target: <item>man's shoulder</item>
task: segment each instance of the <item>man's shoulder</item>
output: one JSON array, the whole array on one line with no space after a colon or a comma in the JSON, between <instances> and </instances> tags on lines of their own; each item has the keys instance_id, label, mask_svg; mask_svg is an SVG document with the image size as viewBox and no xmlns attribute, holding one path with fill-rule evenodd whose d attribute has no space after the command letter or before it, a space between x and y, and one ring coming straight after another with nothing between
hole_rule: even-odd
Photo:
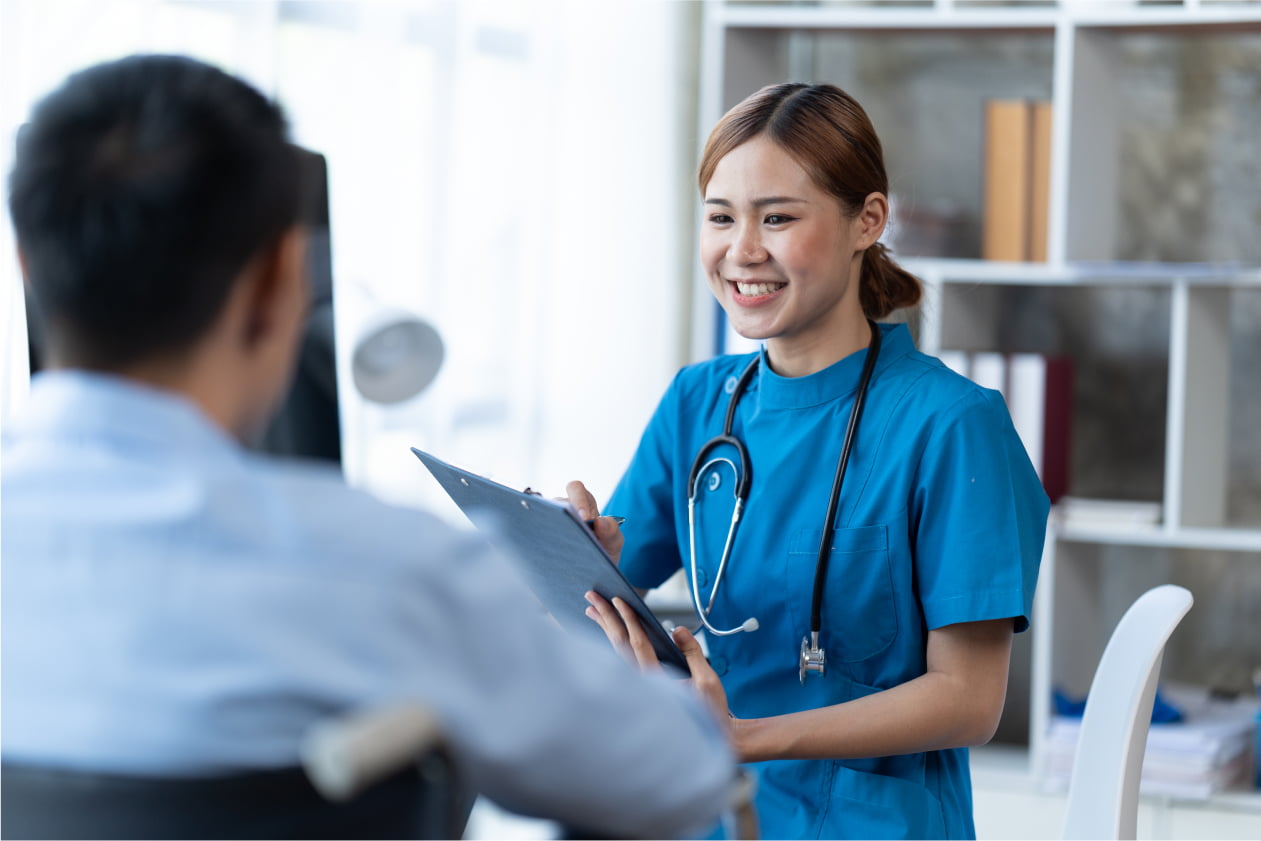
<instances>
[{"instance_id":1,"label":"man's shoulder","mask_svg":"<svg viewBox=\"0 0 1261 841\"><path fill-rule=\"evenodd\" d=\"M388 503L366 491L349 486L337 470L319 465L252 456L249 461L252 484L257 482L260 503L275 506L274 516L286 525L277 534L311 547L316 555L337 559L353 558L357 564L379 565L397 561L411 562L420 557L451 551L469 539L469 535L426 510Z\"/></svg>"}]
</instances>

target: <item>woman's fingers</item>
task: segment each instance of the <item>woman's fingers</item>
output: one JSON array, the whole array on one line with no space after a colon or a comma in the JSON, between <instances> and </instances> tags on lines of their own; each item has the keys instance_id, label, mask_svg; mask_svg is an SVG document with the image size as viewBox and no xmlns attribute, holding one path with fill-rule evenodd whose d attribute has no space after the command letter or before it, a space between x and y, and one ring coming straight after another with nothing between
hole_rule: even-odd
<instances>
[{"instance_id":1,"label":"woman's fingers","mask_svg":"<svg viewBox=\"0 0 1261 841\"><path fill-rule=\"evenodd\" d=\"M721 681L710 665L698 641L687 628L680 626L673 631L673 639L687 661L692 677L691 681L693 686L709 704L711 708L720 720L727 720L730 715L726 696Z\"/></svg>"},{"instance_id":2,"label":"woman's fingers","mask_svg":"<svg viewBox=\"0 0 1261 841\"><path fill-rule=\"evenodd\" d=\"M575 480L567 483L566 490L568 501L579 513L584 520L590 520L599 516L599 509L595 498L581 481Z\"/></svg>"},{"instance_id":3,"label":"woman's fingers","mask_svg":"<svg viewBox=\"0 0 1261 841\"><path fill-rule=\"evenodd\" d=\"M594 521L591 525L594 533L602 546L616 565L619 561L624 542L624 538L620 528L613 518L600 516L598 505L595 498L581 481L573 480L566 485L567 500L578 512L581 518L588 521Z\"/></svg>"},{"instance_id":4,"label":"woman's fingers","mask_svg":"<svg viewBox=\"0 0 1261 841\"><path fill-rule=\"evenodd\" d=\"M596 592L588 591L585 596L590 605L586 610L586 615L598 624L620 655L633 664L637 661L632 649L627 628L616 608Z\"/></svg>"},{"instance_id":5,"label":"woman's fingers","mask_svg":"<svg viewBox=\"0 0 1261 841\"><path fill-rule=\"evenodd\" d=\"M618 652L629 662L646 670L660 669L660 664L639 618L628 604L620 598L615 598L612 603L593 591L588 591L586 598L590 605L585 614L598 624Z\"/></svg>"},{"instance_id":6,"label":"woman's fingers","mask_svg":"<svg viewBox=\"0 0 1261 841\"><path fill-rule=\"evenodd\" d=\"M641 620L630 605L620 598L614 598L613 604L620 616L627 631L631 650L634 654L639 665L645 670L655 670L660 669L660 664L649 638L643 627Z\"/></svg>"},{"instance_id":7,"label":"woman's fingers","mask_svg":"<svg viewBox=\"0 0 1261 841\"><path fill-rule=\"evenodd\" d=\"M624 537L621 529L617 522L611 517L601 516L594 520L593 529L598 539L615 564L619 562L624 543Z\"/></svg>"}]
</instances>

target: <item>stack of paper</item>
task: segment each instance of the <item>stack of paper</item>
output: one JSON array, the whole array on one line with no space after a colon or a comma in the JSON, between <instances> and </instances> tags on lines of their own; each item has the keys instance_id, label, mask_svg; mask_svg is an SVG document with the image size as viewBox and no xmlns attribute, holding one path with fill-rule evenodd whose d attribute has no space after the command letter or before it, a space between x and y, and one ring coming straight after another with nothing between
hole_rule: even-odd
<instances>
[{"instance_id":1,"label":"stack of paper","mask_svg":"<svg viewBox=\"0 0 1261 841\"><path fill-rule=\"evenodd\" d=\"M1092 530L1127 530L1160 524L1162 517L1161 502L1149 501L1094 499L1065 496L1059 502L1057 507L1062 527Z\"/></svg>"},{"instance_id":2,"label":"stack of paper","mask_svg":"<svg viewBox=\"0 0 1261 841\"><path fill-rule=\"evenodd\" d=\"M1225 700L1214 698L1203 688L1183 686L1162 686L1161 692L1184 716L1182 722L1152 725L1149 733L1140 784L1141 793L1191 799L1203 799L1246 778L1252 762L1251 752L1258 704L1255 699ZM1080 718L1054 716L1049 730L1044 780L1049 788L1062 790L1068 787L1081 722Z\"/></svg>"}]
</instances>

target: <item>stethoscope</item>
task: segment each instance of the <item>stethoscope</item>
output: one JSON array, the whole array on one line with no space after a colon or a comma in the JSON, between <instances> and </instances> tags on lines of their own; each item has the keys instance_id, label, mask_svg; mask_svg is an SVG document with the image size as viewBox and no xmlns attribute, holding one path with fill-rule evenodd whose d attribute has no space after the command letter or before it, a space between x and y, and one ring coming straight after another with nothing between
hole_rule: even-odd
<instances>
[{"instance_id":1,"label":"stethoscope","mask_svg":"<svg viewBox=\"0 0 1261 841\"><path fill-rule=\"evenodd\" d=\"M724 636L757 630L759 623L755 617L750 617L737 627L725 629L716 628L708 619L729 560L735 534L747 500L752 477L752 464L747 448L732 432L737 405L759 365L760 353L745 369L732 389L721 433L703 445L693 461L688 481L688 517L691 589L694 606L704 628L713 635ZM799 676L803 686L808 673L824 676L826 668L826 653L818 646L823 593L834 530L834 522L854 437L863 409L870 380L881 346L881 330L869 319L871 337L845 434L831 490L815 571L809 636L802 639L799 657ZM701 478L712 466L726 464L733 471L735 502L720 561L706 605L702 608L698 583L695 518L695 504ZM706 458L712 450L724 445L734 448L740 466L724 455ZM716 470L708 482L711 491L717 488L720 481Z\"/></svg>"}]
</instances>

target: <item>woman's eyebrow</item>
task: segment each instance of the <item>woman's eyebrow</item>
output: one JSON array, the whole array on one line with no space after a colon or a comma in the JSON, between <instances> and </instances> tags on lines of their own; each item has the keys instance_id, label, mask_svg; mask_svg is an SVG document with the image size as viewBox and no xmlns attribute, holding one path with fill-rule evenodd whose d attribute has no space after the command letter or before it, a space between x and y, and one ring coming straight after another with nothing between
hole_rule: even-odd
<instances>
[{"instance_id":1,"label":"woman's eyebrow","mask_svg":"<svg viewBox=\"0 0 1261 841\"><path fill-rule=\"evenodd\" d=\"M770 196L752 200L753 207L761 207L769 205L796 203L807 203L806 199L787 196ZM727 207L731 207L731 202L722 198L706 198L704 204L711 205L717 205Z\"/></svg>"}]
</instances>

